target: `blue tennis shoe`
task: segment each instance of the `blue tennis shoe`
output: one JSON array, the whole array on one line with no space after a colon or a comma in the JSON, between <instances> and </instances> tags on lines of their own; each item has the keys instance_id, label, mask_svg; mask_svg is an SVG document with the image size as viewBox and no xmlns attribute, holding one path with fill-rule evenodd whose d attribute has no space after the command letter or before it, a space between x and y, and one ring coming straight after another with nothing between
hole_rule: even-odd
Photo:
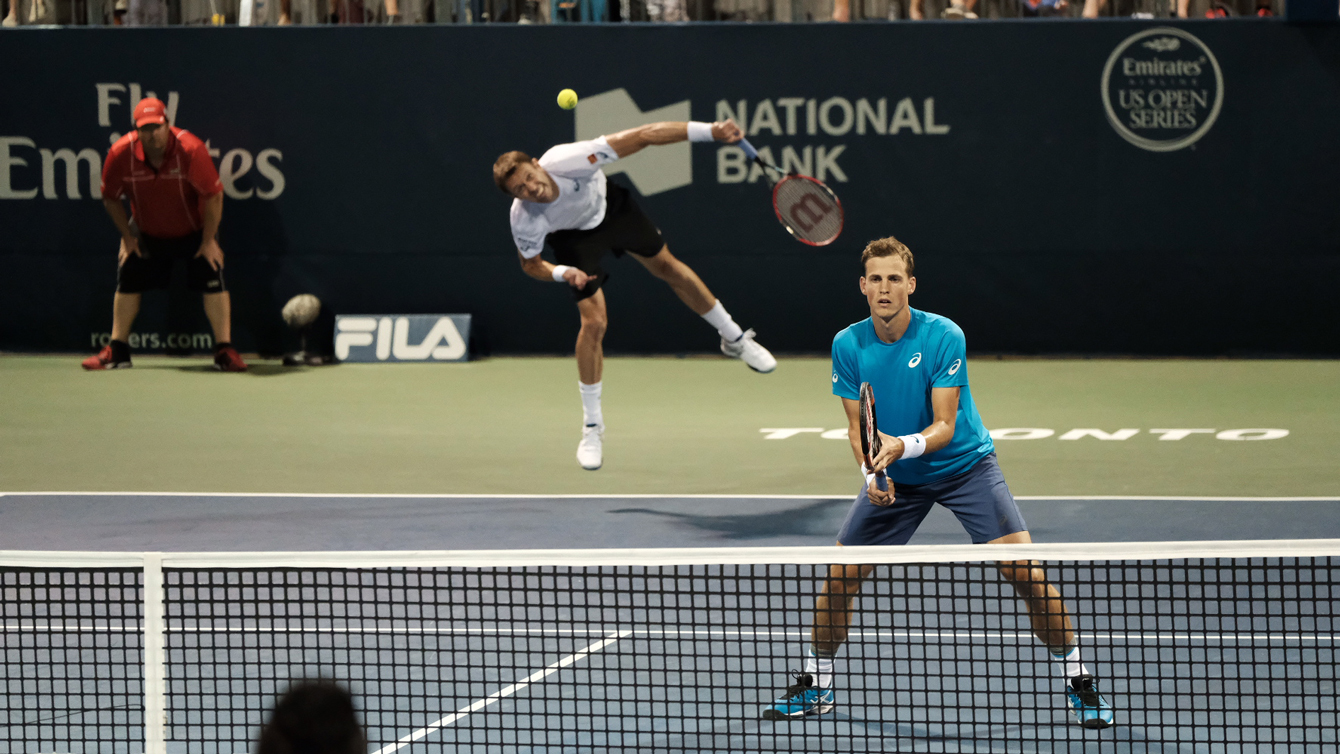
<instances>
[{"instance_id":1,"label":"blue tennis shoe","mask_svg":"<svg viewBox=\"0 0 1340 754\"><path fill-rule=\"evenodd\" d=\"M1085 674L1070 678L1066 687L1067 703L1078 724L1089 729L1100 729L1114 725L1114 710L1098 692L1096 682L1092 675Z\"/></svg>"},{"instance_id":2,"label":"blue tennis shoe","mask_svg":"<svg viewBox=\"0 0 1340 754\"><path fill-rule=\"evenodd\" d=\"M787 688L783 696L764 709L761 716L764 720L776 720L795 719L819 715L832 711L835 707L835 696L832 689L822 689L814 685L814 678L811 674L802 673L795 675L795 683Z\"/></svg>"}]
</instances>

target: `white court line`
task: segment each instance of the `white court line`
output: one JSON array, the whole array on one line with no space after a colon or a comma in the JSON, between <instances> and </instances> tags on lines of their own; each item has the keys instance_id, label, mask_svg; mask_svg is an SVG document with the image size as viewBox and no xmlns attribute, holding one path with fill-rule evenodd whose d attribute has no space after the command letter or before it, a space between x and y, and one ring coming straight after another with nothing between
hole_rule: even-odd
<instances>
[{"instance_id":1,"label":"white court line","mask_svg":"<svg viewBox=\"0 0 1340 754\"><path fill-rule=\"evenodd\" d=\"M681 637L736 639L775 638L804 640L809 635L806 629L745 629L655 628L631 629L615 632L603 628L583 629L479 627L414 628L402 627L306 627L292 628L238 627L194 627L168 626L166 633L197 634L277 634L394 635L572 637L606 637L660 639ZM1153 632L1131 633L1078 633L1082 639L1116 641L1205 641L1209 642L1302 641L1333 642L1340 638L1333 634L1229 633L1173 633ZM891 631L852 631L848 638L861 639L943 639L958 640L1007 639L1034 639L1034 634L1025 631L1011 632L970 630L961 631L947 630L935 631L895 630ZM66 632L97 631L139 633L140 628L22 624L4 624L0 631Z\"/></svg>"},{"instance_id":2,"label":"white court line","mask_svg":"<svg viewBox=\"0 0 1340 754\"><path fill-rule=\"evenodd\" d=\"M664 494L633 493L629 494L534 494L462 493L421 494L369 493L365 494L349 493L209 492L132 492L110 491L0 491L0 497L37 496L158 497L318 498L343 499L506 499L549 500L600 499L659 499L666 500L689 499L792 500L851 500L855 496L851 493L802 495L790 494L765 495L749 494L708 494L704 493ZM1255 497L1251 496L1142 496L1120 495L1055 495L1041 496L1015 495L1015 500L1034 501L1122 501L1285 502L1340 502L1340 496Z\"/></svg>"},{"instance_id":3,"label":"white court line","mask_svg":"<svg viewBox=\"0 0 1340 754\"><path fill-rule=\"evenodd\" d=\"M627 637L630 632L623 631L591 644L578 652L563 658L556 662L516 683L506 687L426 726L378 750L375 754L389 754L425 737L434 731L450 725L467 716L523 689L545 678L563 668L574 664L579 660Z\"/></svg>"}]
</instances>

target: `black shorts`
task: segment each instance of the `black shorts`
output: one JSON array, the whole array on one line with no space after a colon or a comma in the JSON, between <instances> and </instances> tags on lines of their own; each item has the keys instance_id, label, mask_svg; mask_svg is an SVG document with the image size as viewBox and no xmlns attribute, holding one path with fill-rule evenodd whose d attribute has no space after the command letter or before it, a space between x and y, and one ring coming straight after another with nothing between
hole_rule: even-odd
<instances>
[{"instance_id":1,"label":"black shorts","mask_svg":"<svg viewBox=\"0 0 1340 754\"><path fill-rule=\"evenodd\" d=\"M590 230L565 230L553 232L545 240L554 250L557 263L575 267L594 277L583 289L572 289L575 300L582 300L595 294L608 277L601 265L602 258L608 251L619 257L628 252L649 258L659 253L666 245L658 228L640 209L627 189L610 181L607 185L606 214L600 225Z\"/></svg>"},{"instance_id":2,"label":"black shorts","mask_svg":"<svg viewBox=\"0 0 1340 754\"><path fill-rule=\"evenodd\" d=\"M151 290L160 290L168 287L173 267L179 259L186 262L188 289L205 293L218 293L226 291L222 270L216 270L202 257L196 257L202 242L202 232L196 232L184 237L165 239L139 234L139 246L142 256L131 254L118 269L118 293L139 293Z\"/></svg>"}]
</instances>

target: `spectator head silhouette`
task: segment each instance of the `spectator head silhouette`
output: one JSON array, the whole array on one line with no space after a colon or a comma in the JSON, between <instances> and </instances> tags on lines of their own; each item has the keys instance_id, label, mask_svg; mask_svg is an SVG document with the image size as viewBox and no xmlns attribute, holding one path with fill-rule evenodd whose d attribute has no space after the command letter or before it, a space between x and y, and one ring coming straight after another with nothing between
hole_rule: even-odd
<instances>
[{"instance_id":1,"label":"spectator head silhouette","mask_svg":"<svg viewBox=\"0 0 1340 754\"><path fill-rule=\"evenodd\" d=\"M318 680L295 681L277 703L270 718L261 731L256 754L366 754L366 741L356 713L352 696L343 688L332 681Z\"/></svg>"}]
</instances>

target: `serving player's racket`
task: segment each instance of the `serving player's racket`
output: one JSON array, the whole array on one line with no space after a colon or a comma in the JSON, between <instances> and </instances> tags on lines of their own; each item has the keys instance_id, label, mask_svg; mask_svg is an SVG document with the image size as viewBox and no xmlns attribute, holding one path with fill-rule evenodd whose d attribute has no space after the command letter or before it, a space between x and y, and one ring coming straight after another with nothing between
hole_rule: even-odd
<instances>
[{"instance_id":1,"label":"serving player's racket","mask_svg":"<svg viewBox=\"0 0 1340 754\"><path fill-rule=\"evenodd\" d=\"M859 393L859 429L863 459L867 468L874 468L874 459L879 453L882 447L882 442L878 436L874 396L872 386L867 382L860 384ZM879 489L887 492L887 479L884 472L876 472L876 482Z\"/></svg>"},{"instance_id":2,"label":"serving player's racket","mask_svg":"<svg viewBox=\"0 0 1340 754\"><path fill-rule=\"evenodd\" d=\"M837 239L844 227L844 215L841 203L835 193L824 183L814 178L798 174L794 170L789 173L763 160L746 138L737 143L752 161L762 167L771 187L774 210L779 221L792 236L803 243L813 246L828 245Z\"/></svg>"}]
</instances>

